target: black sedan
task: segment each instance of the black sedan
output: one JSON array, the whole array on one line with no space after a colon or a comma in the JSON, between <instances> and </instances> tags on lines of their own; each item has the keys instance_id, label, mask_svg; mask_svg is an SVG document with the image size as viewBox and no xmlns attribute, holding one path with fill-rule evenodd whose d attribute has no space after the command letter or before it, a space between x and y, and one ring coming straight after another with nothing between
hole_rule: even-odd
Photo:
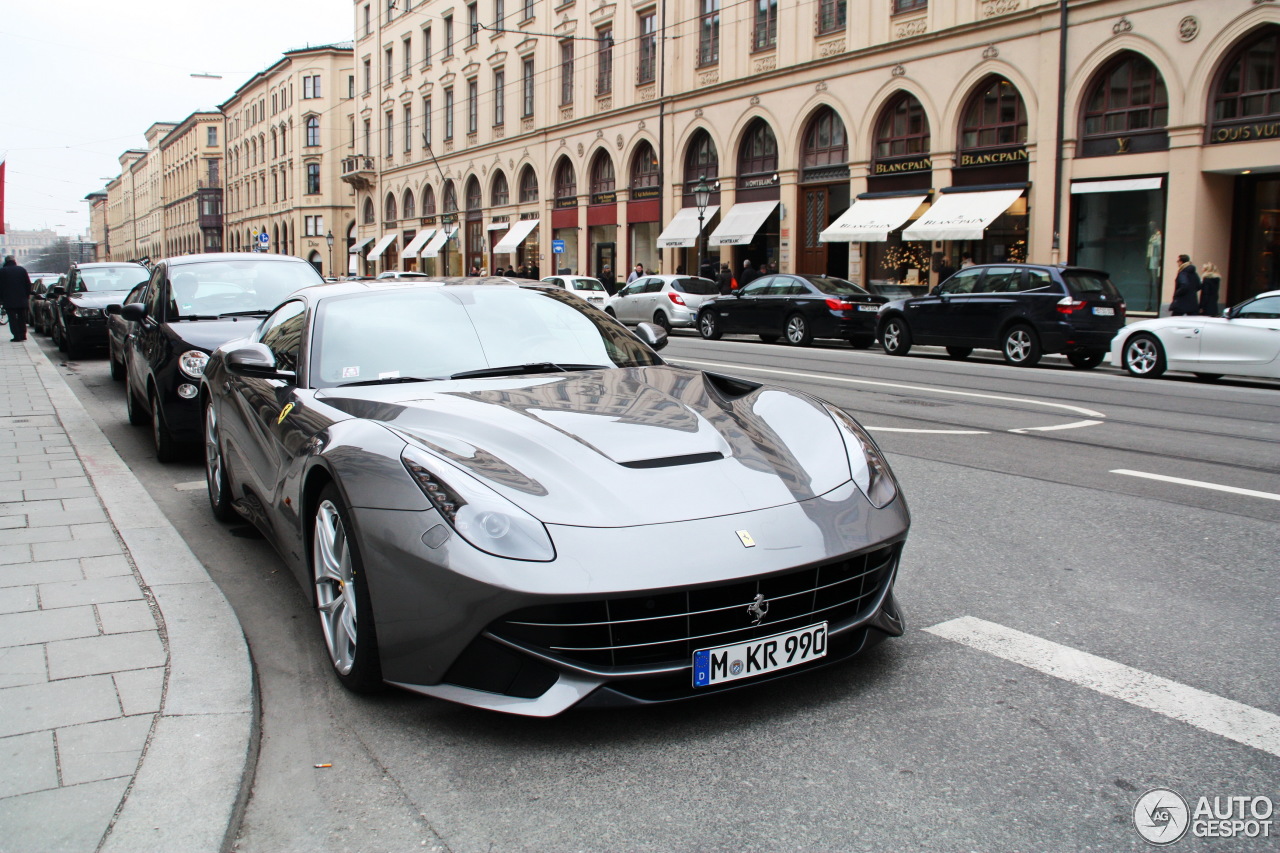
<instances>
[{"instance_id":1,"label":"black sedan","mask_svg":"<svg viewBox=\"0 0 1280 853\"><path fill-rule=\"evenodd\" d=\"M718 297L703 305L698 318L698 329L704 339L715 340L727 333L758 334L763 341L773 343L783 336L793 345L808 346L814 338L846 339L855 348L868 348L874 343L879 306L888 301L886 297L875 295L847 280L826 276L788 273L763 276L730 295Z\"/></svg>"},{"instance_id":2,"label":"black sedan","mask_svg":"<svg viewBox=\"0 0 1280 853\"><path fill-rule=\"evenodd\" d=\"M30 275L32 287L28 302L28 326L40 334L50 334L49 326L52 304L49 292L54 285L58 284L62 276L58 274L50 274L45 273Z\"/></svg>"},{"instance_id":3,"label":"black sedan","mask_svg":"<svg viewBox=\"0 0 1280 853\"><path fill-rule=\"evenodd\" d=\"M163 463L176 460L182 444L196 442L201 434L197 387L210 353L224 342L250 334L260 321L296 289L324 282L313 266L300 258L280 255L235 253L189 255L158 262L139 301L120 308L121 320L134 325L126 335L121 355L125 371L127 412L131 424L151 423L157 459Z\"/></svg>"},{"instance_id":4,"label":"black sedan","mask_svg":"<svg viewBox=\"0 0 1280 853\"><path fill-rule=\"evenodd\" d=\"M49 290L56 298L51 308L51 333L60 350L67 353L69 358L79 358L88 347L106 346L107 341L106 307L112 303L118 303L130 289L147 280L149 272L142 264L127 262L73 264L63 281Z\"/></svg>"}]
</instances>

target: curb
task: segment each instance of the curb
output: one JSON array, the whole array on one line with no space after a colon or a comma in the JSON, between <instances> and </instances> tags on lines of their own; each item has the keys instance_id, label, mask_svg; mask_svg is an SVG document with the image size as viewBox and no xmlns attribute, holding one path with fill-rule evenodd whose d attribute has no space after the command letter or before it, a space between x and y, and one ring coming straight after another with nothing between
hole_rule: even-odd
<instances>
[{"instance_id":1,"label":"curb","mask_svg":"<svg viewBox=\"0 0 1280 853\"><path fill-rule=\"evenodd\" d=\"M258 743L258 699L248 646L233 609L188 546L115 450L37 343L25 344L55 412L155 605L168 656L161 708L132 783L99 850L106 851L224 851L233 843L249 792Z\"/></svg>"}]
</instances>

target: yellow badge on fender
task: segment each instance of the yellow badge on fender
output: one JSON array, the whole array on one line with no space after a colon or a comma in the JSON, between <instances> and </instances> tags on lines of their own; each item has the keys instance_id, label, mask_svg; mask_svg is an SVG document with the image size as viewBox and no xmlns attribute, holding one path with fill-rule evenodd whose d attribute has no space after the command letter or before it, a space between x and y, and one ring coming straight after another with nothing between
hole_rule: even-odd
<instances>
[{"instance_id":1,"label":"yellow badge on fender","mask_svg":"<svg viewBox=\"0 0 1280 853\"><path fill-rule=\"evenodd\" d=\"M285 418L289 415L294 408L294 403L290 402L285 405L277 419L277 425L281 424Z\"/></svg>"}]
</instances>

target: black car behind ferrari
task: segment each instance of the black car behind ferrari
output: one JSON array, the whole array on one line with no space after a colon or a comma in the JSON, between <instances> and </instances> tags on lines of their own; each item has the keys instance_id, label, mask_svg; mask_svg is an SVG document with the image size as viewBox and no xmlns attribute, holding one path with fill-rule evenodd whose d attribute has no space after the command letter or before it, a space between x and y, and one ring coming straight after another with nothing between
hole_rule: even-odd
<instances>
[{"instance_id":1,"label":"black car behind ferrari","mask_svg":"<svg viewBox=\"0 0 1280 853\"><path fill-rule=\"evenodd\" d=\"M732 294L718 297L703 306L698 318L698 329L704 339L714 340L727 333L757 334L764 341L773 342L784 336L793 345L807 346L815 338L844 339L857 348L868 348L875 342L876 323L880 305L889 301L886 297L874 295L850 281L828 276L797 274L773 274L760 277Z\"/></svg>"},{"instance_id":2,"label":"black car behind ferrari","mask_svg":"<svg viewBox=\"0 0 1280 853\"><path fill-rule=\"evenodd\" d=\"M127 292L138 284L147 280L150 271L140 263L73 263L63 282L49 289L55 299L49 312L51 334L59 349L73 359L80 357L87 348L105 346L107 341L106 307L112 303L118 303Z\"/></svg>"}]
</instances>

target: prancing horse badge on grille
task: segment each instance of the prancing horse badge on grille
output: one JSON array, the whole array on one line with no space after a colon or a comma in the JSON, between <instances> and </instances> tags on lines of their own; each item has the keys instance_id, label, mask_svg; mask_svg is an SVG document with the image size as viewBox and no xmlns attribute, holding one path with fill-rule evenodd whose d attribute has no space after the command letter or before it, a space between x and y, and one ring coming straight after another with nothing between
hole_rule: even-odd
<instances>
[{"instance_id":1,"label":"prancing horse badge on grille","mask_svg":"<svg viewBox=\"0 0 1280 853\"><path fill-rule=\"evenodd\" d=\"M753 618L752 626L759 625L768 611L769 605L762 594L757 594L754 600L747 608L748 612Z\"/></svg>"},{"instance_id":2,"label":"prancing horse badge on grille","mask_svg":"<svg viewBox=\"0 0 1280 853\"><path fill-rule=\"evenodd\" d=\"M744 547L751 548L755 546L755 543L753 538L749 532L745 530L738 530L736 532Z\"/></svg>"}]
</instances>

